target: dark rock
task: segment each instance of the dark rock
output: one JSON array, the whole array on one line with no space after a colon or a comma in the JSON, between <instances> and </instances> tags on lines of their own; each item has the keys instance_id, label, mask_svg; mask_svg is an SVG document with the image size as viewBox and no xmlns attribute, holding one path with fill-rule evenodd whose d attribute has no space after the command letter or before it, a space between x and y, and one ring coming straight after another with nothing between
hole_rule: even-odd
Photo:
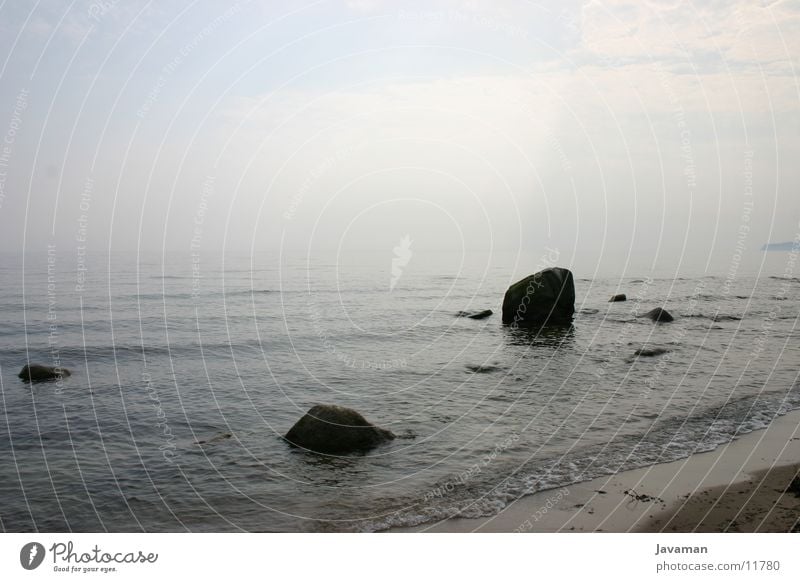
<instances>
[{"instance_id":1,"label":"dark rock","mask_svg":"<svg viewBox=\"0 0 800 582\"><path fill-rule=\"evenodd\" d=\"M456 313L456 317L464 317L474 319L483 319L493 315L493 310L484 310L482 311L460 311Z\"/></svg>"},{"instance_id":2,"label":"dark rock","mask_svg":"<svg viewBox=\"0 0 800 582\"><path fill-rule=\"evenodd\" d=\"M348 408L332 405L315 405L286 433L285 438L292 445L320 453L343 453L364 451L396 437L392 432L372 425L358 412Z\"/></svg>"},{"instance_id":3,"label":"dark rock","mask_svg":"<svg viewBox=\"0 0 800 582\"><path fill-rule=\"evenodd\" d=\"M660 348L641 348L636 350L635 353L636 356L647 357L651 357L661 355L669 352L669 350L665 348Z\"/></svg>"},{"instance_id":4,"label":"dark rock","mask_svg":"<svg viewBox=\"0 0 800 582\"><path fill-rule=\"evenodd\" d=\"M17 376L27 382L37 382L53 380L58 380L71 375L70 371L66 368L60 367L45 366L36 364L32 364L24 366Z\"/></svg>"},{"instance_id":5,"label":"dark rock","mask_svg":"<svg viewBox=\"0 0 800 582\"><path fill-rule=\"evenodd\" d=\"M652 502L656 502L664 504L664 500L658 497L653 496L646 494L638 494L634 489L624 490L623 494L629 496L637 501L649 503Z\"/></svg>"},{"instance_id":6,"label":"dark rock","mask_svg":"<svg viewBox=\"0 0 800 582\"><path fill-rule=\"evenodd\" d=\"M470 371L474 373L485 373L492 372L500 370L499 366L491 365L468 365L467 368Z\"/></svg>"},{"instance_id":7,"label":"dark rock","mask_svg":"<svg viewBox=\"0 0 800 582\"><path fill-rule=\"evenodd\" d=\"M675 319L667 311L661 308L655 308L642 316L650 319L655 322L671 322Z\"/></svg>"},{"instance_id":8,"label":"dark rock","mask_svg":"<svg viewBox=\"0 0 800 582\"><path fill-rule=\"evenodd\" d=\"M571 322L574 314L575 293L573 275L568 269L554 267L546 269L528 277L510 286L504 297L502 319L504 324L523 326L567 324Z\"/></svg>"},{"instance_id":9,"label":"dark rock","mask_svg":"<svg viewBox=\"0 0 800 582\"><path fill-rule=\"evenodd\" d=\"M609 300L609 302L620 302L628 300L626 294L617 294L612 296Z\"/></svg>"}]
</instances>

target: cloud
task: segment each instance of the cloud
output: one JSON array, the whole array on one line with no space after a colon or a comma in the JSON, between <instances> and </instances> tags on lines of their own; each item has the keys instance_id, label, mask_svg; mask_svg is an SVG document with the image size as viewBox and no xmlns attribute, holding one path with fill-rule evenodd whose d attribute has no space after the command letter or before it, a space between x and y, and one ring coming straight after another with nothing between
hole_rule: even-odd
<instances>
[{"instance_id":1,"label":"cloud","mask_svg":"<svg viewBox=\"0 0 800 582\"><path fill-rule=\"evenodd\" d=\"M695 3L618 0L613 2L592 1L585 4L580 12L580 28L582 32L582 49L607 61L679 60L692 63L702 70L715 60L725 67L758 66L779 63L796 67L800 58L800 8L797 2L778 2L765 6L751 1Z\"/></svg>"}]
</instances>

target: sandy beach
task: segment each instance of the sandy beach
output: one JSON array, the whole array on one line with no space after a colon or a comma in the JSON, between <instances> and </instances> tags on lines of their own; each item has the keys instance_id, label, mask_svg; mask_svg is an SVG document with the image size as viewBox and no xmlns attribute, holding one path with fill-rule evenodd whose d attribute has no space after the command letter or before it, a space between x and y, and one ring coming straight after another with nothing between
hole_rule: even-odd
<instances>
[{"instance_id":1,"label":"sandy beach","mask_svg":"<svg viewBox=\"0 0 800 582\"><path fill-rule=\"evenodd\" d=\"M413 528L403 528L392 531L435 532L786 532L800 530L800 491L787 489L800 472L800 410L773 420L767 429L750 433L712 451L695 454L686 459L625 472L520 498L494 517L477 519L454 518Z\"/></svg>"}]
</instances>

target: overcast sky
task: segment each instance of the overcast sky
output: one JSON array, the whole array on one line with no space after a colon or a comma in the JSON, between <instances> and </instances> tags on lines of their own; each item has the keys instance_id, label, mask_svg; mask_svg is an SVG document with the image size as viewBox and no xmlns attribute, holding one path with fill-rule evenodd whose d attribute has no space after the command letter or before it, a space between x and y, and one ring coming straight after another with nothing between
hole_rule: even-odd
<instances>
[{"instance_id":1,"label":"overcast sky","mask_svg":"<svg viewBox=\"0 0 800 582\"><path fill-rule=\"evenodd\" d=\"M764 242L792 240L800 227L800 1L684 2L629 1L532 3L519 0L413 1L370 0L211 2L74 1L4 2L0 11L0 240L3 250L39 249L54 243L65 251L84 242L90 249L190 249L192 242L203 249L390 249L407 233L418 249L521 249L535 253L546 246L611 261L629 257L712 257L723 269L739 244L754 253Z\"/></svg>"}]
</instances>

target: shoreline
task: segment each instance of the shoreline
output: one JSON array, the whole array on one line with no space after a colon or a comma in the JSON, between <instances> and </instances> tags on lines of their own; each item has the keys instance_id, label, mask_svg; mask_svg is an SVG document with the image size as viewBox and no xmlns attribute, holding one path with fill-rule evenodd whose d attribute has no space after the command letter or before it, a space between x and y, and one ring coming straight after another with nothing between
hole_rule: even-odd
<instances>
[{"instance_id":1,"label":"shoreline","mask_svg":"<svg viewBox=\"0 0 800 582\"><path fill-rule=\"evenodd\" d=\"M784 493L785 489L800 470L800 409L774 419L768 427L744 435L709 452L696 453L684 459L628 471L521 497L494 516L483 518L453 518L414 527L392 528L388 532L539 532L715 532L732 531L785 532L800 529L800 494Z\"/></svg>"}]
</instances>

